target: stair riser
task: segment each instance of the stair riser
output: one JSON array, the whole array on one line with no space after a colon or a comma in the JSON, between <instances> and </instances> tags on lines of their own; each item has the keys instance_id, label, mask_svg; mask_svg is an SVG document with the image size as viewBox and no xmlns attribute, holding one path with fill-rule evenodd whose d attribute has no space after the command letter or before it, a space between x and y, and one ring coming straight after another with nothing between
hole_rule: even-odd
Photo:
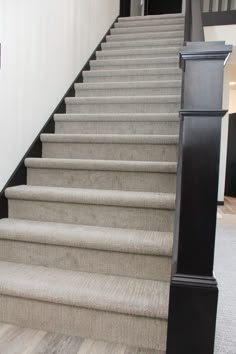
<instances>
[{"instance_id":1,"label":"stair riser","mask_svg":"<svg viewBox=\"0 0 236 354\"><path fill-rule=\"evenodd\" d=\"M84 82L87 83L94 83L113 82L119 82L150 81L161 81L176 80L180 80L181 78L181 74L179 73L165 73L151 74L149 75L145 73L145 75L140 69L140 74L138 75L125 74L115 75L106 75L100 76L94 75L94 73L90 72L88 74L84 75Z\"/></svg>"},{"instance_id":2,"label":"stair riser","mask_svg":"<svg viewBox=\"0 0 236 354\"><path fill-rule=\"evenodd\" d=\"M113 227L160 231L173 232L174 211L168 210L141 208L125 207L121 207L102 205L82 204L53 202L37 201L17 200L9 199L9 217L19 219L37 220L42 221L67 223L98 226Z\"/></svg>"},{"instance_id":3,"label":"stair riser","mask_svg":"<svg viewBox=\"0 0 236 354\"><path fill-rule=\"evenodd\" d=\"M152 32L160 34L160 35L165 33L176 31L184 31L184 25L181 24L177 25L171 25L165 26L167 25L153 26L145 26L145 28L141 27L135 27L119 28L115 28L111 29L111 34L114 35L124 34L135 33L133 34L140 33L144 33L148 32L148 33Z\"/></svg>"},{"instance_id":4,"label":"stair riser","mask_svg":"<svg viewBox=\"0 0 236 354\"><path fill-rule=\"evenodd\" d=\"M166 103L149 104L151 103L139 103L141 104L133 103L115 103L107 104L103 103L99 104L100 103L92 104L68 104L67 102L66 109L66 113L158 113L177 113L180 108L180 103L174 103L170 102L170 103L164 102Z\"/></svg>"},{"instance_id":5,"label":"stair riser","mask_svg":"<svg viewBox=\"0 0 236 354\"><path fill-rule=\"evenodd\" d=\"M134 191L157 192L175 193L176 189L176 178L175 174L162 173L140 172L105 171L77 170L53 169L27 168L27 184L35 186L51 186L75 188L100 189Z\"/></svg>"},{"instance_id":6,"label":"stair riser","mask_svg":"<svg viewBox=\"0 0 236 354\"><path fill-rule=\"evenodd\" d=\"M148 48L142 49L137 50L137 49L130 50L126 49L127 50L108 50L97 52L96 53L96 58L99 59L146 59L155 58L158 56L159 58L164 57L168 57L172 56L174 57L178 56L181 47L179 46L177 47L164 47L156 49L149 50Z\"/></svg>"},{"instance_id":7,"label":"stair riser","mask_svg":"<svg viewBox=\"0 0 236 354\"><path fill-rule=\"evenodd\" d=\"M91 70L114 70L133 69L150 69L171 68L175 67L178 68L178 61L176 60L177 61L162 63L151 63L133 64L128 64L122 63L115 65L104 64L102 65L99 64L99 61L96 62L91 64Z\"/></svg>"},{"instance_id":8,"label":"stair riser","mask_svg":"<svg viewBox=\"0 0 236 354\"><path fill-rule=\"evenodd\" d=\"M171 259L167 257L150 256L118 252L112 252L97 250L91 250L79 248L62 246L51 245L35 243L3 240L0 240L0 260L3 261L37 265L83 272L88 272L124 276L143 279L166 281L170 281L171 267Z\"/></svg>"},{"instance_id":9,"label":"stair riser","mask_svg":"<svg viewBox=\"0 0 236 354\"><path fill-rule=\"evenodd\" d=\"M98 89L80 89L76 90L76 96L79 97L100 97L131 96L148 96L169 95L180 95L181 91L181 88L177 87L157 87L155 88L126 88Z\"/></svg>"},{"instance_id":10,"label":"stair riser","mask_svg":"<svg viewBox=\"0 0 236 354\"><path fill-rule=\"evenodd\" d=\"M55 129L56 133L61 134L125 134L160 134L169 135L174 134L179 134L179 122L175 121L176 122L125 122L121 121L111 122L108 121L88 122L83 121L79 122L72 122L68 121L62 122L56 121Z\"/></svg>"},{"instance_id":11,"label":"stair riser","mask_svg":"<svg viewBox=\"0 0 236 354\"><path fill-rule=\"evenodd\" d=\"M163 161L176 162L177 158L177 145L157 145L135 144L115 144L75 143L49 143L43 142L43 158L61 158L84 159L118 160L141 161Z\"/></svg>"},{"instance_id":12,"label":"stair riser","mask_svg":"<svg viewBox=\"0 0 236 354\"><path fill-rule=\"evenodd\" d=\"M102 46L102 50L114 50L118 49L120 50L128 48L128 49L133 48L150 48L148 49L155 48L160 48L174 46L182 46L183 44L183 39L181 38L182 39L177 39L153 40L131 41L115 42L111 42L103 43Z\"/></svg>"},{"instance_id":13,"label":"stair riser","mask_svg":"<svg viewBox=\"0 0 236 354\"><path fill-rule=\"evenodd\" d=\"M183 39L184 35L184 32L182 31L159 32L150 32L150 33L145 31L145 33L120 34L110 35L109 34L106 38L107 42L122 41L143 40L147 39L148 40L152 39L156 40L164 38L170 39L179 38Z\"/></svg>"},{"instance_id":14,"label":"stair riser","mask_svg":"<svg viewBox=\"0 0 236 354\"><path fill-rule=\"evenodd\" d=\"M80 308L52 303L38 301L16 297L4 296L0 296L0 318L1 322L9 323L24 327L69 335L79 336L81 337L107 341L121 343L133 346L134 344L138 346L165 351L167 334L167 321L163 320L121 314Z\"/></svg>"},{"instance_id":15,"label":"stair riser","mask_svg":"<svg viewBox=\"0 0 236 354\"><path fill-rule=\"evenodd\" d=\"M142 20L138 20L124 21L115 23L115 28L121 28L138 27L155 26L170 25L174 25L179 24L183 25L184 21L184 19L182 18L162 18L164 19L160 19Z\"/></svg>"}]
</instances>

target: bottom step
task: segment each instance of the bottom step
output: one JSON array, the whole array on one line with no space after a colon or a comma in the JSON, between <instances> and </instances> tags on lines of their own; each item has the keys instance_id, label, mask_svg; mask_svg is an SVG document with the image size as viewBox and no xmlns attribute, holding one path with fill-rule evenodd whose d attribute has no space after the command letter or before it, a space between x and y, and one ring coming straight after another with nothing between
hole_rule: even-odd
<instances>
[{"instance_id":1,"label":"bottom step","mask_svg":"<svg viewBox=\"0 0 236 354\"><path fill-rule=\"evenodd\" d=\"M102 275L54 269L50 268L31 266L14 263L0 262L0 321L28 327L71 335L77 335L102 340L106 340L164 351L166 346L169 287L168 283Z\"/></svg>"}]
</instances>

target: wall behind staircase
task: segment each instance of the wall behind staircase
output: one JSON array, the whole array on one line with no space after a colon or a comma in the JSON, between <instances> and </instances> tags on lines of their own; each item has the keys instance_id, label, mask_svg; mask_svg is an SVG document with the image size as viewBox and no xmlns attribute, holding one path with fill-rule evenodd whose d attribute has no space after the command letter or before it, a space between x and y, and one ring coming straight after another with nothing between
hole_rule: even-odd
<instances>
[{"instance_id":1,"label":"wall behind staircase","mask_svg":"<svg viewBox=\"0 0 236 354\"><path fill-rule=\"evenodd\" d=\"M52 0L48 1L36 0L0 0L0 40L2 48L2 53L0 75L0 191L46 121L107 30L118 15L119 11L119 0Z\"/></svg>"},{"instance_id":2,"label":"wall behind staircase","mask_svg":"<svg viewBox=\"0 0 236 354\"><path fill-rule=\"evenodd\" d=\"M232 62L236 62L236 25L228 25L224 26L210 26L204 28L205 36L205 41L224 41L228 44L233 45L233 52L229 62L225 69L224 83L223 102L223 107L230 111L230 89L229 85L230 77L230 66ZM224 202L225 180L226 170L227 152L228 130L228 114L226 114L222 121L221 143L220 164L219 184L218 197L218 202Z\"/></svg>"}]
</instances>

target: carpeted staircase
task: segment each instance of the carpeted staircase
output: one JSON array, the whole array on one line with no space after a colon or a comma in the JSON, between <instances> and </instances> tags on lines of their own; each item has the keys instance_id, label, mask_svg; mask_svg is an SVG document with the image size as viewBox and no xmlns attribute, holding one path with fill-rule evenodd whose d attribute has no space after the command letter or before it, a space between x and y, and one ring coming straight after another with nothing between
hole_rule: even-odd
<instances>
[{"instance_id":1,"label":"carpeted staircase","mask_svg":"<svg viewBox=\"0 0 236 354\"><path fill-rule=\"evenodd\" d=\"M91 70L83 73L84 83L75 85L76 97L66 98L67 113L55 115L56 134L43 134L41 138L43 145L43 156L39 159L34 158L26 159L27 175L27 185L9 188L5 192L9 202L9 219L0 220L0 321L29 327L155 349L162 354L166 348L169 284L170 280L175 200L176 170L181 82L181 72L178 67L178 54L183 42L184 18L180 14L146 17L120 18L97 54L97 60L91 62Z\"/></svg>"}]
</instances>

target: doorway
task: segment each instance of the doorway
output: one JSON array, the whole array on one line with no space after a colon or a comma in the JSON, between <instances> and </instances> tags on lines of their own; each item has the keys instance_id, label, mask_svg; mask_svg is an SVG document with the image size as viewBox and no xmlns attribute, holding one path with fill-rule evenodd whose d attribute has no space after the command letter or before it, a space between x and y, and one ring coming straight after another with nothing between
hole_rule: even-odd
<instances>
[{"instance_id":1,"label":"doorway","mask_svg":"<svg viewBox=\"0 0 236 354\"><path fill-rule=\"evenodd\" d=\"M157 15L162 14L177 13L181 13L182 11L182 0L156 0L146 0L145 3L145 10L144 14L147 15Z\"/></svg>"},{"instance_id":2,"label":"doorway","mask_svg":"<svg viewBox=\"0 0 236 354\"><path fill-rule=\"evenodd\" d=\"M173 13L181 13L182 11L182 0L127 0L120 0L120 16L123 17L136 16L149 15L153 15Z\"/></svg>"}]
</instances>

